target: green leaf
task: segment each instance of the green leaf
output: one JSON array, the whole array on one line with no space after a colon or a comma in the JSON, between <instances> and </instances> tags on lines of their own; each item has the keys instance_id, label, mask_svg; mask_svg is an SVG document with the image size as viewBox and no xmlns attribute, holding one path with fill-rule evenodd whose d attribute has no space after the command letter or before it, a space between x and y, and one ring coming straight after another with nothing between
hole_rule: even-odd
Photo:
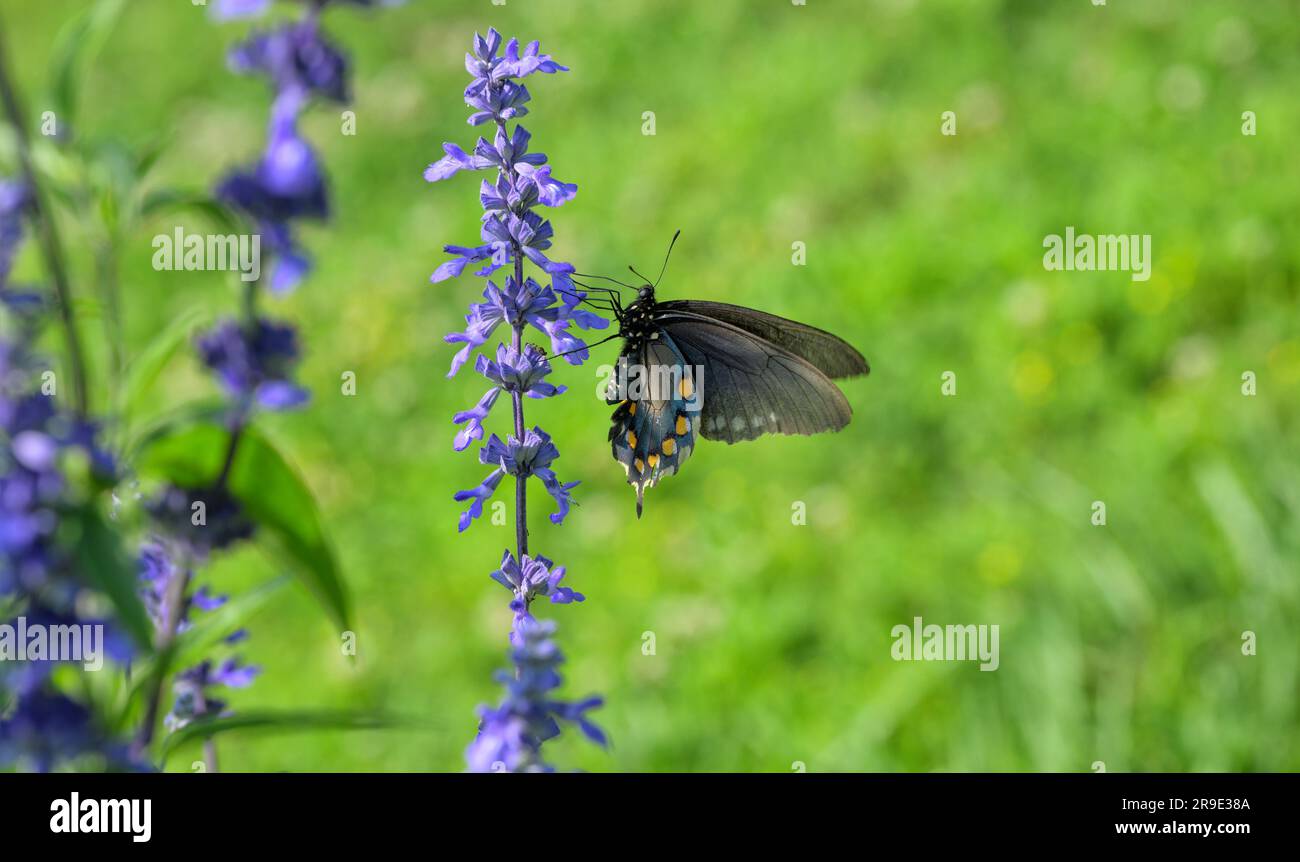
<instances>
[{"instance_id":1,"label":"green leaf","mask_svg":"<svg viewBox=\"0 0 1300 862\"><path fill-rule=\"evenodd\" d=\"M207 218L221 231L227 233L240 233L244 228L234 214L222 203L208 196L171 189L163 189L151 192L144 197L140 204L141 215L146 216L189 211Z\"/></svg>"},{"instance_id":2,"label":"green leaf","mask_svg":"<svg viewBox=\"0 0 1300 862\"><path fill-rule=\"evenodd\" d=\"M187 342L194 330L205 323L211 317L205 310L193 309L180 315L153 338L140 354L127 365L122 395L121 414L126 423L136 415L149 390L181 345Z\"/></svg>"},{"instance_id":3,"label":"green leaf","mask_svg":"<svg viewBox=\"0 0 1300 862\"><path fill-rule=\"evenodd\" d=\"M240 627L273 599L288 582L289 578L279 577L241 594L231 599L217 609L199 615L191 625L176 636L171 645L172 658L176 667L187 667L202 660L213 647Z\"/></svg>"},{"instance_id":4,"label":"green leaf","mask_svg":"<svg viewBox=\"0 0 1300 862\"><path fill-rule=\"evenodd\" d=\"M293 571L316 596L341 630L350 630L349 598L331 546L325 535L314 497L298 473L257 429L248 426L242 433L226 486L259 527L259 538L293 567ZM157 475L181 487L200 488L214 481L220 472L230 435L220 424L204 423L152 437L143 447L136 465L142 475Z\"/></svg>"},{"instance_id":5,"label":"green leaf","mask_svg":"<svg viewBox=\"0 0 1300 862\"><path fill-rule=\"evenodd\" d=\"M329 730L369 730L393 728L407 723L387 716L355 712L312 710L298 711L248 711L229 716L199 719L193 721L167 736L162 746L161 757L164 764L168 756L179 747L191 741L207 739L216 735L233 731L277 732L295 732Z\"/></svg>"},{"instance_id":6,"label":"green leaf","mask_svg":"<svg viewBox=\"0 0 1300 862\"><path fill-rule=\"evenodd\" d=\"M151 651L154 631L152 623L138 595L138 580L136 567L124 550L117 534L108 525L97 511L88 507L79 516L77 525L79 532L76 544L79 568L89 582L109 599L115 608L119 622L141 647Z\"/></svg>"},{"instance_id":7,"label":"green leaf","mask_svg":"<svg viewBox=\"0 0 1300 862\"><path fill-rule=\"evenodd\" d=\"M125 0L100 0L76 16L64 26L56 37L52 53L53 57L51 69L52 98L57 123L70 125L75 121L77 104L86 69L103 47L125 4Z\"/></svg>"},{"instance_id":8,"label":"green leaf","mask_svg":"<svg viewBox=\"0 0 1300 862\"><path fill-rule=\"evenodd\" d=\"M150 419L131 431L123 448L127 462L135 464L144 450L157 441L196 424L219 424L230 411L229 403L219 397L213 397L187 403Z\"/></svg>"},{"instance_id":9,"label":"green leaf","mask_svg":"<svg viewBox=\"0 0 1300 862\"><path fill-rule=\"evenodd\" d=\"M165 152L171 139L170 134L160 134L132 149L133 163L133 177L138 181L146 178Z\"/></svg>"}]
</instances>

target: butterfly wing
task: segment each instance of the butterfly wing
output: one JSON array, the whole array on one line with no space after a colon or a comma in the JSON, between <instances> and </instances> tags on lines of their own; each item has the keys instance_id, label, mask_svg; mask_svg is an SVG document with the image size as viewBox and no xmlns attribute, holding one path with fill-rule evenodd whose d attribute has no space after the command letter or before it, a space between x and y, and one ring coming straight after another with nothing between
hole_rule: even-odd
<instances>
[{"instance_id":1,"label":"butterfly wing","mask_svg":"<svg viewBox=\"0 0 1300 862\"><path fill-rule=\"evenodd\" d=\"M866 359L854 348L842 339L826 331L761 311L719 302L691 300L674 300L658 303L655 307L656 313L673 313L717 320L747 332L805 360L831 379L869 374L870 369Z\"/></svg>"},{"instance_id":2,"label":"butterfly wing","mask_svg":"<svg viewBox=\"0 0 1300 862\"><path fill-rule=\"evenodd\" d=\"M704 438L733 443L771 433L807 435L844 428L853 416L850 406L836 385L811 362L754 333L728 323L687 312L668 310L654 319L679 350L687 365L702 368L702 376L697 382L703 403L698 431Z\"/></svg>"},{"instance_id":3,"label":"butterfly wing","mask_svg":"<svg viewBox=\"0 0 1300 862\"><path fill-rule=\"evenodd\" d=\"M625 349L620 356L613 391L609 393L610 403L618 403L609 434L613 456L626 470L628 482L636 489L638 518L642 511L645 488L654 486L662 477L674 474L693 450L701 406L692 374L678 347L668 335L658 333L656 338L647 340L638 348Z\"/></svg>"}]
</instances>

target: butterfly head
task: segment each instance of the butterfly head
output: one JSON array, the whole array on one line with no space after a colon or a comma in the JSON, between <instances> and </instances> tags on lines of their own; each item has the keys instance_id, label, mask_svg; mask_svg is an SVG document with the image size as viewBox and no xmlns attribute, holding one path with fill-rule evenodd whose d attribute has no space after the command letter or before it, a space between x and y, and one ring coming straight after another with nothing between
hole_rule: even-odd
<instances>
[{"instance_id":1,"label":"butterfly head","mask_svg":"<svg viewBox=\"0 0 1300 862\"><path fill-rule=\"evenodd\" d=\"M656 303L655 290L654 286L647 282L642 282L641 286L636 288L636 298L627 306L623 310L621 321L626 326L631 325L634 329L643 327L650 321L651 313Z\"/></svg>"},{"instance_id":2,"label":"butterfly head","mask_svg":"<svg viewBox=\"0 0 1300 862\"><path fill-rule=\"evenodd\" d=\"M656 303L653 286L646 284L638 289L636 300L624 308L620 317L620 335L630 340L632 346L638 346L641 340L649 337L656 328L653 323L653 310Z\"/></svg>"}]
</instances>

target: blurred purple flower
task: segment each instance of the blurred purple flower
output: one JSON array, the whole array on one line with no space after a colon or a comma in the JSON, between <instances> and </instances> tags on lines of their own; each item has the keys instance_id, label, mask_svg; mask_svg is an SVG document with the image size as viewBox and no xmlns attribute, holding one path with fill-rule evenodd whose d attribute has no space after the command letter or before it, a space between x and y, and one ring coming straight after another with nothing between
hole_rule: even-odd
<instances>
[{"instance_id":1,"label":"blurred purple flower","mask_svg":"<svg viewBox=\"0 0 1300 862\"><path fill-rule=\"evenodd\" d=\"M212 689L217 686L232 688L244 688L252 684L261 669L257 666L244 665L239 658L229 658L219 664L209 660L178 674L174 683L175 700L172 708L164 719L165 726L173 732L200 718L211 718L230 714L224 701L212 696Z\"/></svg>"},{"instance_id":2,"label":"blurred purple flower","mask_svg":"<svg viewBox=\"0 0 1300 862\"><path fill-rule=\"evenodd\" d=\"M218 324L198 338L197 345L204 364L214 372L230 397L238 403L253 402L269 410L290 409L304 404L310 397L307 391L291 382L289 375L298 358L298 340L296 330L290 325L259 318L250 330L238 321L230 319Z\"/></svg>"},{"instance_id":3,"label":"blurred purple flower","mask_svg":"<svg viewBox=\"0 0 1300 862\"><path fill-rule=\"evenodd\" d=\"M22 216L29 197L27 187L20 182L4 180L0 180L0 291L6 287L14 256L23 238Z\"/></svg>"},{"instance_id":4,"label":"blurred purple flower","mask_svg":"<svg viewBox=\"0 0 1300 862\"><path fill-rule=\"evenodd\" d=\"M259 16L263 14L270 8L272 0L216 0L212 8L213 17L219 20L232 20Z\"/></svg>"},{"instance_id":5,"label":"blurred purple flower","mask_svg":"<svg viewBox=\"0 0 1300 862\"><path fill-rule=\"evenodd\" d=\"M271 6L273 0L215 0L212 16L218 20L230 20L262 16ZM301 4L316 8L323 8L330 5L349 5L361 7L394 6L403 4L406 0L300 0Z\"/></svg>"},{"instance_id":6,"label":"blurred purple flower","mask_svg":"<svg viewBox=\"0 0 1300 862\"><path fill-rule=\"evenodd\" d=\"M278 94L293 93L303 96L313 93L339 103L350 102L347 60L338 48L324 37L314 16L310 16L300 21L285 24L266 32L255 32L245 41L235 46L229 53L229 64L235 72L262 75L269 79Z\"/></svg>"},{"instance_id":7,"label":"blurred purple flower","mask_svg":"<svg viewBox=\"0 0 1300 862\"><path fill-rule=\"evenodd\" d=\"M146 508L159 530L183 547L185 555L200 564L214 551L225 549L252 536L256 525L250 520L243 507L223 486L196 488L186 488L167 486L154 498L146 503Z\"/></svg>"},{"instance_id":8,"label":"blurred purple flower","mask_svg":"<svg viewBox=\"0 0 1300 862\"><path fill-rule=\"evenodd\" d=\"M13 257L23 238L22 214L29 194L23 185L0 180L0 302L16 319L0 338L0 605L17 610L27 622L41 626L103 625L105 655L116 661L129 661L134 645L120 633L114 620L92 617L86 598L94 591L78 547L68 540L92 493L117 481L114 459L100 445L96 425L61 408L55 399L34 388L47 364L38 360L32 350L42 320L34 313L45 308L10 290L7 281ZM55 690L49 676L58 662L51 659L0 663L0 687L6 695L0 716L0 769L48 771L76 764L101 769L134 768L124 748L108 736L85 707ZM63 468L72 459L86 467L68 475Z\"/></svg>"},{"instance_id":9,"label":"blurred purple flower","mask_svg":"<svg viewBox=\"0 0 1300 862\"><path fill-rule=\"evenodd\" d=\"M172 548L163 540L155 538L142 544L138 560L142 599L160 633L180 633L191 627L190 609L209 612L226 604L227 596L213 596L206 586L190 594L188 588L193 573L177 562L177 558L197 552L181 543ZM245 665L238 657L231 657L218 666L209 660L178 674L173 685L175 696L173 707L164 723L173 731L199 715L220 714L225 704L211 696L210 689L218 684L239 689L250 685L259 671L258 667ZM225 638L227 645L246 640L247 632L241 628ZM177 619L168 619L169 614L175 614Z\"/></svg>"},{"instance_id":10,"label":"blurred purple flower","mask_svg":"<svg viewBox=\"0 0 1300 862\"><path fill-rule=\"evenodd\" d=\"M270 287L273 293L281 294L293 290L310 269L310 262L295 240L292 222L299 219L325 219L330 216L325 178L313 149L296 131L296 120L299 103L297 97L291 94L280 96L273 107L266 152L252 169L231 171L219 183L215 192L218 198L248 216L262 235L262 249L272 256Z\"/></svg>"},{"instance_id":11,"label":"blurred purple flower","mask_svg":"<svg viewBox=\"0 0 1300 862\"><path fill-rule=\"evenodd\" d=\"M23 770L50 772L72 761L95 771L144 771L151 768L130 755L127 746L113 740L97 723L94 716L85 706L58 692L39 690L20 698L13 712L0 719L0 765L11 765Z\"/></svg>"}]
</instances>

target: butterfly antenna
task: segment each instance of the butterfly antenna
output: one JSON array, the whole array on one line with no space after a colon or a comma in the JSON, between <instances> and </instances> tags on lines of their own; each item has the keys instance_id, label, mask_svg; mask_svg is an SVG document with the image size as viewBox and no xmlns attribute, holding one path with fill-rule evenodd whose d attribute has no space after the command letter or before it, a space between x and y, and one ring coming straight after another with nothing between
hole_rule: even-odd
<instances>
[{"instance_id":1,"label":"butterfly antenna","mask_svg":"<svg viewBox=\"0 0 1300 862\"><path fill-rule=\"evenodd\" d=\"M555 288L556 292L572 299L599 307L598 303L612 308L612 304L608 298L601 296L594 298L572 291L561 288Z\"/></svg>"},{"instance_id":2,"label":"butterfly antenna","mask_svg":"<svg viewBox=\"0 0 1300 862\"><path fill-rule=\"evenodd\" d=\"M609 281L622 287L633 290L637 290L636 286L627 284L616 279L606 276L593 274L579 273L576 272L571 274L583 278L594 278Z\"/></svg>"},{"instance_id":3,"label":"butterfly antenna","mask_svg":"<svg viewBox=\"0 0 1300 862\"><path fill-rule=\"evenodd\" d=\"M659 276L653 284L657 288L664 274L676 242L681 232L679 228L675 233L671 241L664 260Z\"/></svg>"},{"instance_id":4,"label":"butterfly antenna","mask_svg":"<svg viewBox=\"0 0 1300 862\"><path fill-rule=\"evenodd\" d=\"M629 270L639 278L642 279L643 284L649 284L650 280L645 277L635 270L636 269L629 264Z\"/></svg>"},{"instance_id":5,"label":"butterfly antenna","mask_svg":"<svg viewBox=\"0 0 1300 862\"><path fill-rule=\"evenodd\" d=\"M576 279L571 279L572 282L585 291L599 291L602 295L599 301L607 303L611 306L610 311L621 320L622 313L622 309L619 292L609 288L599 287L586 284ZM590 302L589 299L584 300Z\"/></svg>"},{"instance_id":6,"label":"butterfly antenna","mask_svg":"<svg viewBox=\"0 0 1300 862\"><path fill-rule=\"evenodd\" d=\"M616 333L600 340L569 351L552 354L546 354L546 359L548 360L564 356L583 351L595 346L603 344L620 336Z\"/></svg>"},{"instance_id":7,"label":"butterfly antenna","mask_svg":"<svg viewBox=\"0 0 1300 862\"><path fill-rule=\"evenodd\" d=\"M620 296L619 291L610 288L592 285L587 284L575 278L571 278L570 280L585 291L592 292L598 292L612 296Z\"/></svg>"}]
</instances>

